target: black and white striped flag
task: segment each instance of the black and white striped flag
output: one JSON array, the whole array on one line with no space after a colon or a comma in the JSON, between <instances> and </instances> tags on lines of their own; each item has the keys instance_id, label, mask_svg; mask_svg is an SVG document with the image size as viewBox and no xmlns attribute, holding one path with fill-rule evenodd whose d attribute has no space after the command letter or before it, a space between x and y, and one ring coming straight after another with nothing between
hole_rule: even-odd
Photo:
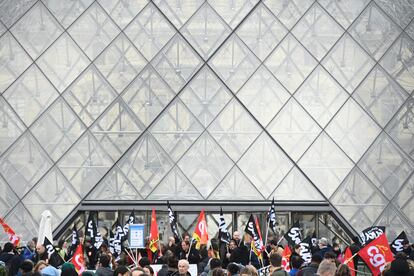
<instances>
[{"instance_id":1,"label":"black and white striped flag","mask_svg":"<svg viewBox=\"0 0 414 276\"><path fill-rule=\"evenodd\" d=\"M169 220L171 228L172 234L173 232L174 237L177 241L180 240L180 236L178 230L177 222L172 209L170 205L169 201L167 201L167 206L168 210Z\"/></svg>"},{"instance_id":2,"label":"black and white striped flag","mask_svg":"<svg viewBox=\"0 0 414 276\"><path fill-rule=\"evenodd\" d=\"M99 250L103 242L103 239L101 234L98 229L93 217L93 212L90 212L86 226L86 236L89 236L91 239L91 241L95 247L95 248Z\"/></svg>"},{"instance_id":3,"label":"black and white striped flag","mask_svg":"<svg viewBox=\"0 0 414 276\"><path fill-rule=\"evenodd\" d=\"M120 223L118 218L114 226L115 228L115 233L114 237L113 244L115 255L115 256L119 256L121 254L122 250L122 240L123 240L125 235L124 230Z\"/></svg>"},{"instance_id":4,"label":"black and white striped flag","mask_svg":"<svg viewBox=\"0 0 414 276\"><path fill-rule=\"evenodd\" d=\"M220 241L225 243L227 244L229 243L231 238L230 234L227 230L227 226L225 222L224 216L221 206L220 208L219 226L219 235Z\"/></svg>"},{"instance_id":5,"label":"black and white striped flag","mask_svg":"<svg viewBox=\"0 0 414 276\"><path fill-rule=\"evenodd\" d=\"M126 240L128 236L129 228L130 225L135 223L135 218L134 209L129 216L128 220L124 226L123 229L125 235L123 239L124 240Z\"/></svg>"},{"instance_id":6,"label":"black and white striped flag","mask_svg":"<svg viewBox=\"0 0 414 276\"><path fill-rule=\"evenodd\" d=\"M268 226L273 232L274 233L276 233L276 214L275 210L274 197L272 200L271 206L268 212L267 216L267 220Z\"/></svg>"}]
</instances>

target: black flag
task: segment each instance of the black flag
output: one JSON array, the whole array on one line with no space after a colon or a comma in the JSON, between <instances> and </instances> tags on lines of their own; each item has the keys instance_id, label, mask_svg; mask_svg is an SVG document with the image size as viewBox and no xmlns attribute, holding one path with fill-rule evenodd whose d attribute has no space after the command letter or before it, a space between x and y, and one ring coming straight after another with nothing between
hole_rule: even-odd
<instances>
[{"instance_id":1,"label":"black flag","mask_svg":"<svg viewBox=\"0 0 414 276\"><path fill-rule=\"evenodd\" d=\"M72 236L72 241L71 245L69 249L68 256L72 256L80 242L79 237L79 235L77 229L76 224L73 225Z\"/></svg>"},{"instance_id":2,"label":"black flag","mask_svg":"<svg viewBox=\"0 0 414 276\"><path fill-rule=\"evenodd\" d=\"M116 257L120 255L122 251L122 240L123 240L125 235L124 230L120 223L118 218L114 226L115 228L115 233L113 241L113 245L115 254Z\"/></svg>"},{"instance_id":3,"label":"black flag","mask_svg":"<svg viewBox=\"0 0 414 276\"><path fill-rule=\"evenodd\" d=\"M253 215L251 215L246 225L245 229L245 233L249 234L252 238L252 241L251 246L254 253L260 258L261 256L261 252L263 244L262 244L257 227L256 228L256 223L254 219Z\"/></svg>"},{"instance_id":4,"label":"black flag","mask_svg":"<svg viewBox=\"0 0 414 276\"><path fill-rule=\"evenodd\" d=\"M391 251L395 254L396 254L403 251L403 244L405 243L409 243L408 238L405 232L406 231L402 231L397 237L390 245Z\"/></svg>"},{"instance_id":5,"label":"black flag","mask_svg":"<svg viewBox=\"0 0 414 276\"><path fill-rule=\"evenodd\" d=\"M268 212L267 217L267 221L269 228L274 232L272 233L276 233L276 214L275 210L274 197L272 200L271 206Z\"/></svg>"},{"instance_id":6,"label":"black flag","mask_svg":"<svg viewBox=\"0 0 414 276\"><path fill-rule=\"evenodd\" d=\"M311 251L312 241L310 236L309 236L299 243L301 247L301 252L300 254L305 263L310 263L311 261L312 255Z\"/></svg>"},{"instance_id":7,"label":"black flag","mask_svg":"<svg viewBox=\"0 0 414 276\"><path fill-rule=\"evenodd\" d=\"M109 249L112 255L116 254L115 253L115 246L114 244L115 236L112 230L110 228L109 230Z\"/></svg>"},{"instance_id":8,"label":"black flag","mask_svg":"<svg viewBox=\"0 0 414 276\"><path fill-rule=\"evenodd\" d=\"M230 234L227 230L227 226L225 222L224 216L221 206L220 208L219 226L219 235L220 241L225 243L227 244L229 243L231 238Z\"/></svg>"},{"instance_id":9,"label":"black flag","mask_svg":"<svg viewBox=\"0 0 414 276\"><path fill-rule=\"evenodd\" d=\"M123 239L124 240L126 240L127 239L130 225L135 223L135 218L134 209L129 216L128 219L128 220L124 226L123 229L125 235Z\"/></svg>"},{"instance_id":10,"label":"black flag","mask_svg":"<svg viewBox=\"0 0 414 276\"><path fill-rule=\"evenodd\" d=\"M90 211L86 227L86 236L89 236L91 239L92 244L96 247L95 248L99 250L103 242L103 239L100 233L97 228L96 224L93 218L93 213L91 212Z\"/></svg>"},{"instance_id":11,"label":"black flag","mask_svg":"<svg viewBox=\"0 0 414 276\"><path fill-rule=\"evenodd\" d=\"M48 258L50 258L52 254L56 252L55 248L51 242L47 237L44 238L44 242L43 244L45 248L48 255Z\"/></svg>"},{"instance_id":12,"label":"black flag","mask_svg":"<svg viewBox=\"0 0 414 276\"><path fill-rule=\"evenodd\" d=\"M284 236L284 237L288 242L288 244L292 246L300 243L302 239L302 237L299 222L297 222L293 224L293 225Z\"/></svg>"},{"instance_id":13,"label":"black flag","mask_svg":"<svg viewBox=\"0 0 414 276\"><path fill-rule=\"evenodd\" d=\"M385 233L385 227L383 226L374 226L364 229L360 235L361 244L364 246L374 240L380 236L384 233Z\"/></svg>"},{"instance_id":14,"label":"black flag","mask_svg":"<svg viewBox=\"0 0 414 276\"><path fill-rule=\"evenodd\" d=\"M175 219L174 213L170 205L169 201L167 201L168 212L170 225L171 226L171 230L173 234L176 241L178 241L180 240L180 236L178 230L176 218Z\"/></svg>"},{"instance_id":15,"label":"black flag","mask_svg":"<svg viewBox=\"0 0 414 276\"><path fill-rule=\"evenodd\" d=\"M62 265L65 261L58 253L53 245L50 240L46 237L45 236L44 242L43 244L45 248L48 255L48 261L49 265L53 266L53 267L57 268Z\"/></svg>"}]
</instances>

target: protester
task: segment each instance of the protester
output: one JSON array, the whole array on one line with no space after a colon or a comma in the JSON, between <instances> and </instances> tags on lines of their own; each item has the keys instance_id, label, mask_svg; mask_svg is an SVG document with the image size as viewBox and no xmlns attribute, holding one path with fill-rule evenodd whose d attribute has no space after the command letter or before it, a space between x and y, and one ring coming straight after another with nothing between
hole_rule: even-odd
<instances>
[{"instance_id":1,"label":"protester","mask_svg":"<svg viewBox=\"0 0 414 276\"><path fill-rule=\"evenodd\" d=\"M230 276L238 276L240 271L240 266L235 263L229 263L227 267L227 275Z\"/></svg>"},{"instance_id":2,"label":"protester","mask_svg":"<svg viewBox=\"0 0 414 276\"><path fill-rule=\"evenodd\" d=\"M332 247L329 246L328 241L326 238L323 237L319 239L318 244L319 250L314 253L317 254L324 258L325 254L326 253L332 251Z\"/></svg>"},{"instance_id":3,"label":"protester","mask_svg":"<svg viewBox=\"0 0 414 276\"><path fill-rule=\"evenodd\" d=\"M178 271L177 271L171 275L174 276L191 276L191 274L188 272L189 268L189 262L187 260L183 259L182 259L178 261ZM194 276L196 276L197 275L192 275Z\"/></svg>"},{"instance_id":4,"label":"protester","mask_svg":"<svg viewBox=\"0 0 414 276\"><path fill-rule=\"evenodd\" d=\"M127 268L129 267L123 266L118 266L115 270L113 274L113 276L127 276L131 275L131 273L129 269Z\"/></svg>"},{"instance_id":5,"label":"protester","mask_svg":"<svg viewBox=\"0 0 414 276\"><path fill-rule=\"evenodd\" d=\"M391 262L390 269L383 274L386 276L394 276L398 275L405 276L412 276L414 275L414 271L410 270L409 265L407 261L407 257L404 255L406 254L402 255L396 254L395 259Z\"/></svg>"},{"instance_id":6,"label":"protester","mask_svg":"<svg viewBox=\"0 0 414 276\"><path fill-rule=\"evenodd\" d=\"M34 268L34 272L37 273L41 273L42 270L47 267L47 265L46 261L40 260L42 261L38 261L35 266Z\"/></svg>"},{"instance_id":7,"label":"protester","mask_svg":"<svg viewBox=\"0 0 414 276\"><path fill-rule=\"evenodd\" d=\"M133 268L131 272L131 276L140 276L145 274L145 272L143 268L139 267L134 267L136 268Z\"/></svg>"},{"instance_id":8,"label":"protester","mask_svg":"<svg viewBox=\"0 0 414 276\"><path fill-rule=\"evenodd\" d=\"M322 276L335 276L336 271L336 267L334 263L332 261L328 260L323 260L320 264L317 271L317 275Z\"/></svg>"},{"instance_id":9,"label":"protester","mask_svg":"<svg viewBox=\"0 0 414 276\"><path fill-rule=\"evenodd\" d=\"M56 267L50 266L49 266L45 267L45 268L41 270L41 275L44 276L60 276L60 271L55 268Z\"/></svg>"},{"instance_id":10,"label":"protester","mask_svg":"<svg viewBox=\"0 0 414 276\"><path fill-rule=\"evenodd\" d=\"M4 262L5 264L6 269L8 270L11 275L16 275L19 269L21 260L19 256L17 255L13 244L9 242L8 242L4 245L2 253L0 255L0 261Z\"/></svg>"},{"instance_id":11,"label":"protester","mask_svg":"<svg viewBox=\"0 0 414 276\"><path fill-rule=\"evenodd\" d=\"M270 266L269 271L269 275L274 276L288 276L288 274L282 267L282 256L277 253L271 253L269 257Z\"/></svg>"},{"instance_id":12,"label":"protester","mask_svg":"<svg viewBox=\"0 0 414 276\"><path fill-rule=\"evenodd\" d=\"M350 268L345 264L340 264L337 269L335 275L336 276L350 276L352 275L351 272Z\"/></svg>"},{"instance_id":13,"label":"protester","mask_svg":"<svg viewBox=\"0 0 414 276\"><path fill-rule=\"evenodd\" d=\"M20 265L19 271L21 276L31 276L33 273L34 263L29 259L25 259Z\"/></svg>"},{"instance_id":14,"label":"protester","mask_svg":"<svg viewBox=\"0 0 414 276\"><path fill-rule=\"evenodd\" d=\"M111 258L111 257L105 254L104 254L100 256L98 263L98 268L95 273L99 276L109 276L113 275L114 271L110 268Z\"/></svg>"},{"instance_id":15,"label":"protester","mask_svg":"<svg viewBox=\"0 0 414 276\"><path fill-rule=\"evenodd\" d=\"M214 268L216 269L212 270L212 274L210 275L215 276L226 276L226 272L221 268Z\"/></svg>"},{"instance_id":16,"label":"protester","mask_svg":"<svg viewBox=\"0 0 414 276\"><path fill-rule=\"evenodd\" d=\"M69 262L65 262L62 266L61 271L61 276L77 276L78 274L73 264Z\"/></svg>"},{"instance_id":17,"label":"protester","mask_svg":"<svg viewBox=\"0 0 414 276\"><path fill-rule=\"evenodd\" d=\"M190 242L185 240L184 239L181 243L182 250L180 252L179 257L180 261L182 259L186 259L191 264L198 264L200 260L200 258L199 251L193 246L192 245L190 250Z\"/></svg>"},{"instance_id":18,"label":"protester","mask_svg":"<svg viewBox=\"0 0 414 276\"><path fill-rule=\"evenodd\" d=\"M295 260L297 268L300 268L304 262L304 261L301 256L301 246L299 244L295 244L297 245L294 245L292 254L291 254L289 262L290 263L290 267L292 270L292 260L294 257L298 257L299 258L295 258Z\"/></svg>"},{"instance_id":19,"label":"protester","mask_svg":"<svg viewBox=\"0 0 414 276\"><path fill-rule=\"evenodd\" d=\"M316 274L320 263L321 263L322 259L321 255L315 254L313 255L312 255L310 264L304 267L298 271L297 276L312 276Z\"/></svg>"},{"instance_id":20,"label":"protester","mask_svg":"<svg viewBox=\"0 0 414 276\"><path fill-rule=\"evenodd\" d=\"M299 269L303 263L303 261L301 257L297 255L292 255L290 259L290 266L291 268L289 274L291 276L296 276L297 272L298 274Z\"/></svg>"},{"instance_id":21,"label":"protester","mask_svg":"<svg viewBox=\"0 0 414 276\"><path fill-rule=\"evenodd\" d=\"M143 269L146 274L150 276L154 276L154 272L153 268L149 265L148 265L143 268Z\"/></svg>"}]
</instances>

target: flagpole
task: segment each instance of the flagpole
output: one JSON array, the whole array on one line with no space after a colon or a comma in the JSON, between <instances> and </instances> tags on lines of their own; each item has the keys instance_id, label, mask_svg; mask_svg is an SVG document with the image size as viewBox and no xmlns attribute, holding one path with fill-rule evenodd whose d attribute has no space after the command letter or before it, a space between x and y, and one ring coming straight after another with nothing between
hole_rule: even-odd
<instances>
[{"instance_id":1,"label":"flagpole","mask_svg":"<svg viewBox=\"0 0 414 276\"><path fill-rule=\"evenodd\" d=\"M266 234L265 239L265 244L264 242L265 249L267 245L268 233L270 222L270 218L267 224Z\"/></svg>"},{"instance_id":2,"label":"flagpole","mask_svg":"<svg viewBox=\"0 0 414 276\"><path fill-rule=\"evenodd\" d=\"M359 252L356 253L346 260L345 259L344 264L346 264L352 260L358 253Z\"/></svg>"}]
</instances>

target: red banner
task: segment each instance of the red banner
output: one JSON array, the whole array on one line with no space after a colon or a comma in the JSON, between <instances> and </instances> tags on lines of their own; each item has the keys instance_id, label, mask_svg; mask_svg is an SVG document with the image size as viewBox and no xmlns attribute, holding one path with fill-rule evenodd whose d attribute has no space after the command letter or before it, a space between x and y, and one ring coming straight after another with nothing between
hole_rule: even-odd
<instances>
[{"instance_id":1,"label":"red banner","mask_svg":"<svg viewBox=\"0 0 414 276\"><path fill-rule=\"evenodd\" d=\"M282 268L287 272L291 271L290 270L290 261L291 251L288 245L286 245L283 252L282 259Z\"/></svg>"},{"instance_id":2,"label":"red banner","mask_svg":"<svg viewBox=\"0 0 414 276\"><path fill-rule=\"evenodd\" d=\"M74 254L71 261L79 275L81 275L84 270L85 270L84 261L83 247L82 245L78 245Z\"/></svg>"},{"instance_id":3,"label":"red banner","mask_svg":"<svg viewBox=\"0 0 414 276\"><path fill-rule=\"evenodd\" d=\"M393 261L393 255L391 250L387 239L385 233L374 240L362 248L357 254L362 258L369 268L374 276L380 275L385 267L386 263Z\"/></svg>"},{"instance_id":4,"label":"red banner","mask_svg":"<svg viewBox=\"0 0 414 276\"><path fill-rule=\"evenodd\" d=\"M149 248L154 254L158 249L159 235L157 222L156 220L156 216L155 209L152 210L151 222L150 231L149 244Z\"/></svg>"},{"instance_id":5,"label":"red banner","mask_svg":"<svg viewBox=\"0 0 414 276\"><path fill-rule=\"evenodd\" d=\"M347 247L344 253L343 260L344 260L343 263L347 265L350 269L351 273L351 276L355 276L355 267L352 253L349 247Z\"/></svg>"},{"instance_id":6,"label":"red banner","mask_svg":"<svg viewBox=\"0 0 414 276\"><path fill-rule=\"evenodd\" d=\"M10 242L14 244L14 246L17 246L19 244L20 240L20 239L15 233L13 229L7 224L6 224L4 220L0 218L0 223L2 226L5 232L9 237Z\"/></svg>"},{"instance_id":7,"label":"red banner","mask_svg":"<svg viewBox=\"0 0 414 276\"><path fill-rule=\"evenodd\" d=\"M206 219L205 216L204 209L202 209L201 213L200 213L196 227L193 234L193 238L196 242L196 249L199 249L201 244L207 244L208 240L208 236Z\"/></svg>"}]
</instances>

